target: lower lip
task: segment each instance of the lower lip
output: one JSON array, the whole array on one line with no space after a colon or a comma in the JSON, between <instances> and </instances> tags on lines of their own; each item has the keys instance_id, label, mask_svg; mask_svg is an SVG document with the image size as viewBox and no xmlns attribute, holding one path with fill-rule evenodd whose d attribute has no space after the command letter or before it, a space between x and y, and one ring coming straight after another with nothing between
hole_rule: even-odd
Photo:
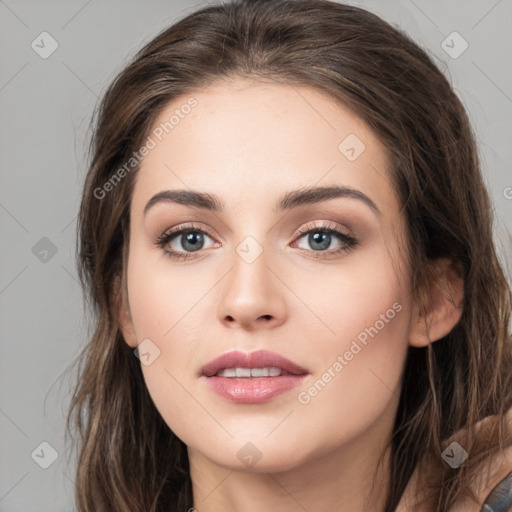
<instances>
[{"instance_id":1,"label":"lower lip","mask_svg":"<svg viewBox=\"0 0 512 512\"><path fill-rule=\"evenodd\" d=\"M266 402L277 396L298 386L306 375L284 375L275 377L239 378L229 378L217 376L209 377L205 377L210 388L220 396L235 403L246 404L254 404Z\"/></svg>"}]
</instances>

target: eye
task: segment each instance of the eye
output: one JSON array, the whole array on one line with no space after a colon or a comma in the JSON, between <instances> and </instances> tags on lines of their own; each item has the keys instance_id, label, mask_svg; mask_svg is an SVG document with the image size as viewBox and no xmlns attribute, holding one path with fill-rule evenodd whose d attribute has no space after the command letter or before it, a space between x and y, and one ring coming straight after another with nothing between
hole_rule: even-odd
<instances>
[{"instance_id":1,"label":"eye","mask_svg":"<svg viewBox=\"0 0 512 512\"><path fill-rule=\"evenodd\" d=\"M319 226L308 225L300 230L295 240L305 239L305 244L312 248L305 247L299 243L297 247L302 250L311 253L317 253L313 257L326 259L352 250L360 244L356 238L342 231L334 225L326 223ZM155 244L164 250L167 256L176 260L187 260L195 253L205 248L205 240L214 238L206 230L196 227L193 223L176 227L167 231L157 238ZM213 242L209 247L217 247L221 244Z\"/></svg>"},{"instance_id":2,"label":"eye","mask_svg":"<svg viewBox=\"0 0 512 512\"><path fill-rule=\"evenodd\" d=\"M312 248L305 247L298 244L298 248L311 252L319 253L313 257L325 258L352 250L360 244L356 238L342 231L334 225L326 223L320 226L307 226L299 230L299 236L296 240L305 239L305 244ZM338 246L333 249L328 251L325 250L333 245Z\"/></svg>"},{"instance_id":3,"label":"eye","mask_svg":"<svg viewBox=\"0 0 512 512\"><path fill-rule=\"evenodd\" d=\"M207 231L198 228L192 224L190 224L171 229L163 234L156 240L155 244L164 250L165 253L171 258L179 260L187 259L193 253L205 248L205 237L211 238Z\"/></svg>"}]
</instances>

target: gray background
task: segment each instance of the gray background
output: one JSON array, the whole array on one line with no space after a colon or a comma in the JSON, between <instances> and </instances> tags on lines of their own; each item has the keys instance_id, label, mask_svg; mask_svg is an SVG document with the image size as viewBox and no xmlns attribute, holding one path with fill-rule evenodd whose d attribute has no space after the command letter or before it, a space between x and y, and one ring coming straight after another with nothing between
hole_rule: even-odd
<instances>
[{"instance_id":1,"label":"gray background","mask_svg":"<svg viewBox=\"0 0 512 512\"><path fill-rule=\"evenodd\" d=\"M93 108L105 88L136 50L176 19L206 4L188 1L54 0L0 0L0 131L0 221L2 241L0 256L0 322L1 344L0 373L0 512L73 511L73 461L68 465L63 447L64 418L69 399L69 382L64 373L87 339L90 329L82 310L82 298L74 264L76 217L86 165L87 132ZM505 264L512 254L512 151L510 123L512 114L512 75L510 57L512 46L512 0L413 0L365 0L348 2L369 9L391 23L399 25L434 56L467 107L477 135L484 174L496 206L496 243ZM456 30L470 46L456 59L443 49L442 42ZM49 36L38 36L47 31L59 46L46 60L31 47L33 41L39 44L39 53L51 49ZM447 38L452 53L461 51L462 40ZM45 470L39 465L51 462L52 450L41 442L47 442L60 456Z\"/></svg>"}]
</instances>

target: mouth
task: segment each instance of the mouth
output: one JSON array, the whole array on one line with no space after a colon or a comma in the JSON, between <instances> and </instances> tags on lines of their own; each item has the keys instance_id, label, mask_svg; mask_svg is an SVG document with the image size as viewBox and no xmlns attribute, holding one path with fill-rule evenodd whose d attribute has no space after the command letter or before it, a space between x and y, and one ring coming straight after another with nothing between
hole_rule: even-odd
<instances>
[{"instance_id":1,"label":"mouth","mask_svg":"<svg viewBox=\"0 0 512 512\"><path fill-rule=\"evenodd\" d=\"M220 370L215 374L216 376L230 378L251 378L272 377L276 377L282 375L292 375L292 374L280 368L276 367L254 368L237 367L235 368L228 368Z\"/></svg>"},{"instance_id":2,"label":"mouth","mask_svg":"<svg viewBox=\"0 0 512 512\"><path fill-rule=\"evenodd\" d=\"M265 402L277 396L298 386L309 372L305 369L280 355L273 352L262 350L250 353L235 351L224 354L213 360L202 368L200 376L207 381L210 389L218 395L232 402L238 403L253 404Z\"/></svg>"},{"instance_id":3,"label":"mouth","mask_svg":"<svg viewBox=\"0 0 512 512\"><path fill-rule=\"evenodd\" d=\"M308 371L284 357L276 353L264 350L261 350L249 353L245 353L240 351L233 351L222 355L211 361L202 368L201 374L207 377L220 376L231 378L276 377L282 375L306 375Z\"/></svg>"}]
</instances>

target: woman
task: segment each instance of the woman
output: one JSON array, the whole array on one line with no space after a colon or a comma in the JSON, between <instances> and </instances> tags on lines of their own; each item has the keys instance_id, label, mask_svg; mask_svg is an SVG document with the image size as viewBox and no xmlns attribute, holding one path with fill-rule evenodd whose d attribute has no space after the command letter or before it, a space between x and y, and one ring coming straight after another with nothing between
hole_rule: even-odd
<instances>
[{"instance_id":1,"label":"woman","mask_svg":"<svg viewBox=\"0 0 512 512\"><path fill-rule=\"evenodd\" d=\"M78 266L83 287L95 310L95 331L85 351L68 420L80 433L75 500L80 511L292 510L409 511L504 510L509 504L493 505L512 471L510 422L505 414L512 406L512 359L510 327L510 290L493 245L491 204L481 175L474 137L462 104L430 58L404 34L363 9L322 0L255 0L205 7L168 28L147 44L109 86L98 112L79 218Z\"/></svg>"}]
</instances>

